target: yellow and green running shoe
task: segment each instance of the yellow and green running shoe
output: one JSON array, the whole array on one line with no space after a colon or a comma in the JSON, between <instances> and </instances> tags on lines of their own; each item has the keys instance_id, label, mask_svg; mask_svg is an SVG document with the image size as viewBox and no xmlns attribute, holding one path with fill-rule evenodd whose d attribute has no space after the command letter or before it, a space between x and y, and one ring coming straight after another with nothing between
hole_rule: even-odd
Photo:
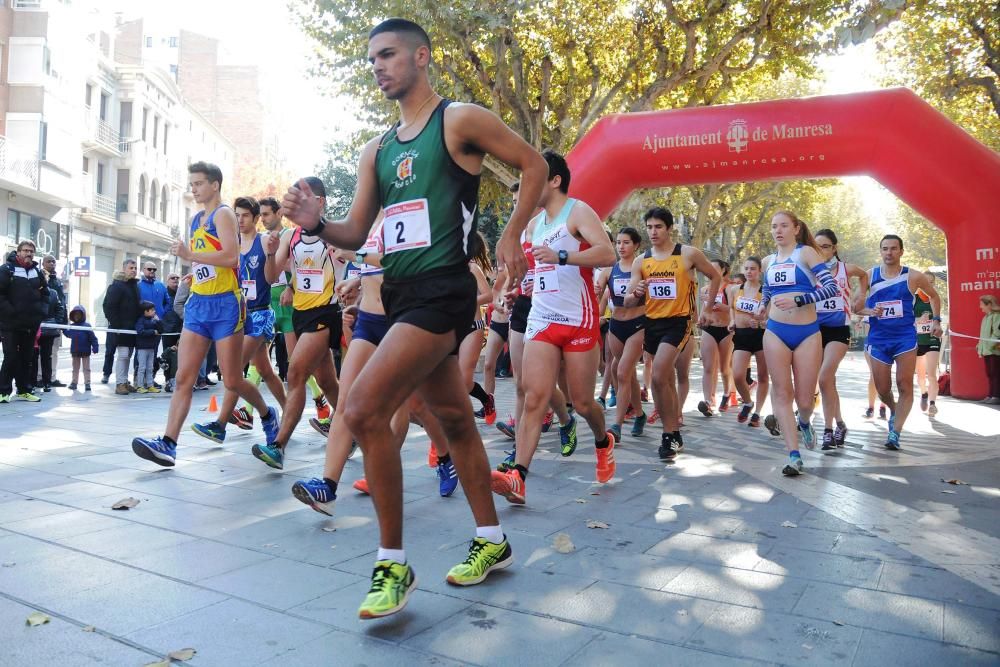
<instances>
[{"instance_id":1,"label":"yellow and green running shoe","mask_svg":"<svg viewBox=\"0 0 1000 667\"><path fill-rule=\"evenodd\" d=\"M371 619L383 617L396 613L404 608L412 591L416 588L417 582L413 569L407 564L403 564L390 560L381 560L376 562L372 577L371 587L358 612L359 618L364 619Z\"/></svg>"},{"instance_id":2,"label":"yellow and green running shoe","mask_svg":"<svg viewBox=\"0 0 1000 667\"><path fill-rule=\"evenodd\" d=\"M484 538L478 537L471 541L469 555L465 561L451 568L447 576L448 583L461 586L475 585L483 581L491 571L506 568L513 564L513 555L508 541L505 536L503 542L495 544Z\"/></svg>"}]
</instances>

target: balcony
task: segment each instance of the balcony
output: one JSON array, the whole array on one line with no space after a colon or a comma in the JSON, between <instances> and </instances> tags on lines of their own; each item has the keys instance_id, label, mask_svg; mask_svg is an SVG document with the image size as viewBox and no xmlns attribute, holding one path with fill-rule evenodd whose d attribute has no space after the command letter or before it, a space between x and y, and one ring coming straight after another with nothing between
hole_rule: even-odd
<instances>
[{"instance_id":1,"label":"balcony","mask_svg":"<svg viewBox=\"0 0 1000 667\"><path fill-rule=\"evenodd\" d=\"M119 216L119 223L116 231L122 236L133 240L145 242L156 241L167 242L171 241L179 236L177 227L149 217L145 215L132 212L121 212Z\"/></svg>"},{"instance_id":2,"label":"balcony","mask_svg":"<svg viewBox=\"0 0 1000 667\"><path fill-rule=\"evenodd\" d=\"M95 117L89 113L85 114L86 132L83 142L84 147L88 150L98 151L112 157L120 157L123 153L119 133L111 124L104 120Z\"/></svg>"},{"instance_id":3,"label":"balcony","mask_svg":"<svg viewBox=\"0 0 1000 667\"><path fill-rule=\"evenodd\" d=\"M28 10L37 11L43 9L43 0L13 0L11 7L16 10Z\"/></svg>"},{"instance_id":4,"label":"balcony","mask_svg":"<svg viewBox=\"0 0 1000 667\"><path fill-rule=\"evenodd\" d=\"M19 185L32 190L37 190L39 183L39 163L36 153L12 143L4 136L0 135L0 182L6 182Z\"/></svg>"},{"instance_id":5,"label":"balcony","mask_svg":"<svg viewBox=\"0 0 1000 667\"><path fill-rule=\"evenodd\" d=\"M97 193L93 193L86 200L88 204L84 206L79 216L81 221L93 224L107 226L111 226L115 224L118 217L118 212L116 208L116 202L114 197Z\"/></svg>"}]
</instances>

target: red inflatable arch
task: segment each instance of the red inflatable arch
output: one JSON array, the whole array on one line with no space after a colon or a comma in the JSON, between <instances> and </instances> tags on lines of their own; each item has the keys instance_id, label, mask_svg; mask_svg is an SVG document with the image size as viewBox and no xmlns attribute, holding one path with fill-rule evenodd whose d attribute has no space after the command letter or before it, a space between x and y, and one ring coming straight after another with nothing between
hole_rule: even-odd
<instances>
[{"instance_id":1,"label":"red inflatable arch","mask_svg":"<svg viewBox=\"0 0 1000 667\"><path fill-rule=\"evenodd\" d=\"M573 175L570 194L586 201L604 218L634 189L692 184L869 175L943 230L948 242L948 279L951 331L977 336L981 319L978 296L1000 290L1000 156L977 141L906 88L863 93L611 116L601 119L567 157ZM952 338L952 393L960 398L983 398L987 389L985 373L975 351L975 339Z\"/></svg>"}]
</instances>

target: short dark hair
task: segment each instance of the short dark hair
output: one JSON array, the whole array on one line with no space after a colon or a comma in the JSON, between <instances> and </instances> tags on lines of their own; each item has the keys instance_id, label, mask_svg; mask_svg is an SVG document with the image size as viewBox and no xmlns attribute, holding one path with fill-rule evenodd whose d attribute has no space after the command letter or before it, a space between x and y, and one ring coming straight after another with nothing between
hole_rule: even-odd
<instances>
[{"instance_id":1,"label":"short dark hair","mask_svg":"<svg viewBox=\"0 0 1000 667\"><path fill-rule=\"evenodd\" d=\"M258 201L260 206L266 206L270 207L272 213L277 213L280 208L280 205L277 200L273 197L265 197Z\"/></svg>"},{"instance_id":2,"label":"short dark hair","mask_svg":"<svg viewBox=\"0 0 1000 667\"><path fill-rule=\"evenodd\" d=\"M886 240L894 240L898 241L901 251L904 250L904 246L902 238L900 236L893 234L884 235L880 241L880 248L882 243Z\"/></svg>"},{"instance_id":3,"label":"short dark hair","mask_svg":"<svg viewBox=\"0 0 1000 667\"><path fill-rule=\"evenodd\" d=\"M326 197L326 191L325 186L322 180L315 176L308 176L298 179L307 183L314 194L321 197ZM297 181L292 185L297 188L299 181Z\"/></svg>"},{"instance_id":4,"label":"short dark hair","mask_svg":"<svg viewBox=\"0 0 1000 667\"><path fill-rule=\"evenodd\" d=\"M431 41L429 36L425 30L415 22L401 18L390 18L381 22L371 30L368 37L369 41L376 36L383 33L398 33L403 35L417 47L424 46L431 50Z\"/></svg>"},{"instance_id":5,"label":"short dark hair","mask_svg":"<svg viewBox=\"0 0 1000 667\"><path fill-rule=\"evenodd\" d=\"M618 232L619 235L624 234L628 236L632 241L637 246L641 244L642 237L640 233L635 228L628 226L621 228Z\"/></svg>"},{"instance_id":6,"label":"short dark hair","mask_svg":"<svg viewBox=\"0 0 1000 667\"><path fill-rule=\"evenodd\" d=\"M188 166L188 170L189 174L201 173L205 175L210 183L215 182L219 183L220 189L223 182L223 175L221 170L217 165L203 161L198 161Z\"/></svg>"},{"instance_id":7,"label":"short dark hair","mask_svg":"<svg viewBox=\"0 0 1000 667\"><path fill-rule=\"evenodd\" d=\"M724 277L729 273L731 268L730 264L726 261L721 259L712 259L711 262L718 265L721 270L723 277Z\"/></svg>"},{"instance_id":8,"label":"short dark hair","mask_svg":"<svg viewBox=\"0 0 1000 667\"><path fill-rule=\"evenodd\" d=\"M145 300L139 302L140 311L144 312L151 309L155 310L155 306L152 302Z\"/></svg>"},{"instance_id":9,"label":"short dark hair","mask_svg":"<svg viewBox=\"0 0 1000 667\"><path fill-rule=\"evenodd\" d=\"M260 205L254 197L239 197L234 201L233 208L241 208L250 211L255 219L260 215Z\"/></svg>"},{"instance_id":10,"label":"short dark hair","mask_svg":"<svg viewBox=\"0 0 1000 667\"><path fill-rule=\"evenodd\" d=\"M541 154L547 163L549 171L547 180L551 180L558 176L562 179L559 188L564 194L568 193L571 176L569 168L565 159L562 155L551 149L546 149Z\"/></svg>"},{"instance_id":11,"label":"short dark hair","mask_svg":"<svg viewBox=\"0 0 1000 667\"><path fill-rule=\"evenodd\" d=\"M520 185L520 181L515 181L510 187L510 192L512 193L516 193L519 191Z\"/></svg>"},{"instance_id":12,"label":"short dark hair","mask_svg":"<svg viewBox=\"0 0 1000 667\"><path fill-rule=\"evenodd\" d=\"M668 229L672 227L674 223L673 217L670 211L664 207L653 207L646 212L643 217L643 222L646 223L651 217L663 221Z\"/></svg>"}]
</instances>

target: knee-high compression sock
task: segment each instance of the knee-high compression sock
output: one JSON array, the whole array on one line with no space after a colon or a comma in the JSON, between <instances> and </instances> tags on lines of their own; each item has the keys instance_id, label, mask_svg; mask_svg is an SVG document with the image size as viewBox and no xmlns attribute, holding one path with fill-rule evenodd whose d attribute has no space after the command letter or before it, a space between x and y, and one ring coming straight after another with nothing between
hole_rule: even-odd
<instances>
[{"instance_id":1,"label":"knee-high compression sock","mask_svg":"<svg viewBox=\"0 0 1000 667\"><path fill-rule=\"evenodd\" d=\"M483 406L485 407L489 400L489 396L482 386L477 382L475 382L473 387L469 394L473 397L480 401Z\"/></svg>"},{"instance_id":2,"label":"knee-high compression sock","mask_svg":"<svg viewBox=\"0 0 1000 667\"><path fill-rule=\"evenodd\" d=\"M261 377L254 364L251 364L248 371L247 380L256 387L259 387L261 381ZM243 406L249 414L253 414L254 410L253 406L248 402L244 400Z\"/></svg>"},{"instance_id":3,"label":"knee-high compression sock","mask_svg":"<svg viewBox=\"0 0 1000 667\"><path fill-rule=\"evenodd\" d=\"M314 400L324 395L321 389L313 376L310 376L306 383L312 394Z\"/></svg>"}]
</instances>

